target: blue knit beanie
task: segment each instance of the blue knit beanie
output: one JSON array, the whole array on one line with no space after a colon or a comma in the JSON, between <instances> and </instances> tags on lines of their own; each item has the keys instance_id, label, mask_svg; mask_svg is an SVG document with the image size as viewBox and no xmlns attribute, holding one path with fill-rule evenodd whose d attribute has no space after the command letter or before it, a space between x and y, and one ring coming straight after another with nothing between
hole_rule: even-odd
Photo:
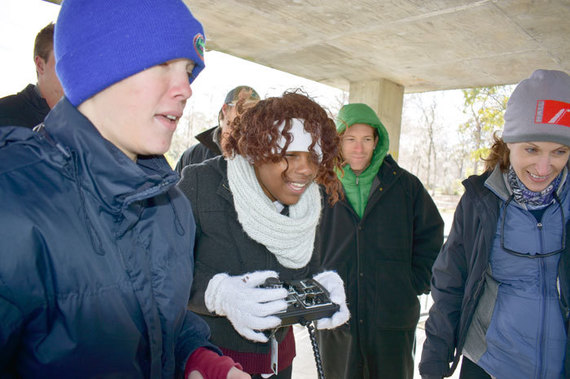
<instances>
[{"instance_id":1,"label":"blue knit beanie","mask_svg":"<svg viewBox=\"0 0 570 379\"><path fill-rule=\"evenodd\" d=\"M94 95L115 83L146 69L173 59L186 58L196 63L189 82L194 80L204 67L204 52L205 40L202 26L193 16L182 0L64 0L56 23L54 39L54 49L56 61L56 70L66 96L73 105L77 106Z\"/></svg>"}]
</instances>

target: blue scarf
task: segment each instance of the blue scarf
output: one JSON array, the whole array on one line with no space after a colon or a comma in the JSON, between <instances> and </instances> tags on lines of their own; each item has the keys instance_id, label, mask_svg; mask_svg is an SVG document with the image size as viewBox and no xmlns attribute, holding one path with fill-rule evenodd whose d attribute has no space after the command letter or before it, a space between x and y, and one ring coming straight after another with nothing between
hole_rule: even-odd
<instances>
[{"instance_id":1,"label":"blue scarf","mask_svg":"<svg viewBox=\"0 0 570 379\"><path fill-rule=\"evenodd\" d=\"M547 205L553 201L554 193L558 188L562 178L562 172L543 190L539 192L535 192L528 189L520 180L516 174L512 166L510 166L507 176L509 184L513 192L514 198L519 204L524 204L533 207L539 207Z\"/></svg>"}]
</instances>

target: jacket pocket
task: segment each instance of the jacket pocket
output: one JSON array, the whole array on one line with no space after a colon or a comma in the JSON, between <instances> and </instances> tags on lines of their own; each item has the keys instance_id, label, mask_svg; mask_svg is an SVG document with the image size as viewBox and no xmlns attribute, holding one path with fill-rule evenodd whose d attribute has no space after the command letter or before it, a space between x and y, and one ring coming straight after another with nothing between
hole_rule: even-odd
<instances>
[{"instance_id":1,"label":"jacket pocket","mask_svg":"<svg viewBox=\"0 0 570 379\"><path fill-rule=\"evenodd\" d=\"M467 332L465 343L463 347L462 353L467 357L474 362L478 362L481 357L487 350L486 341L486 335L491 323L492 318L497 298L500 283L492 277L489 268L485 274L482 294L479 300Z\"/></svg>"},{"instance_id":2,"label":"jacket pocket","mask_svg":"<svg viewBox=\"0 0 570 379\"><path fill-rule=\"evenodd\" d=\"M362 294L373 297L374 301L363 299L362 300L371 304L376 304L373 313L378 327L390 329L414 329L418 321L420 310L419 301L412 283L411 274L411 270L408 262L392 261L379 261L375 269L374 281Z\"/></svg>"}]
</instances>

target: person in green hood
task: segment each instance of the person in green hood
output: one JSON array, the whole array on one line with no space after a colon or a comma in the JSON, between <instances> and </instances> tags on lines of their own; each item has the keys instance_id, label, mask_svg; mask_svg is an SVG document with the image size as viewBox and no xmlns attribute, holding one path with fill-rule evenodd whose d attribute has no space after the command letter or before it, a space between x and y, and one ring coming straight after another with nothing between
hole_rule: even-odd
<instances>
[{"instance_id":1,"label":"person in green hood","mask_svg":"<svg viewBox=\"0 0 570 379\"><path fill-rule=\"evenodd\" d=\"M347 303L352 316L349 323L335 329L318 331L325 375L332 378L412 378L414 370L415 330L419 319L420 305L417 296L429 292L432 266L443 243L443 221L434 202L417 177L401 168L389 154L389 136L384 126L374 111L367 104L355 103L342 106L336 121L337 131L341 138L341 150L344 166L337 174L342 184L345 197L333 206L324 206L319 233L321 246L323 267L337 271L346 284Z\"/></svg>"}]
</instances>

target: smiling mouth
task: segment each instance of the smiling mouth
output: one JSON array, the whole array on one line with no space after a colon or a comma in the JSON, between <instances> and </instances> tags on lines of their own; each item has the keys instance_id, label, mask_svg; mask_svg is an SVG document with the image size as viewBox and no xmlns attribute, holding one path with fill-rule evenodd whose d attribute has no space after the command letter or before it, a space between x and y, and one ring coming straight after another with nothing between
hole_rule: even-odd
<instances>
[{"instance_id":1,"label":"smiling mouth","mask_svg":"<svg viewBox=\"0 0 570 379\"><path fill-rule=\"evenodd\" d=\"M179 117L178 117L174 115L167 114L165 115L161 115L165 118L171 121L174 121L175 122L179 120Z\"/></svg>"},{"instance_id":2,"label":"smiling mouth","mask_svg":"<svg viewBox=\"0 0 570 379\"><path fill-rule=\"evenodd\" d=\"M544 180L548 178L549 176L550 178L550 174L544 176L540 176L529 172L529 174L533 179L541 181L542 180Z\"/></svg>"},{"instance_id":3,"label":"smiling mouth","mask_svg":"<svg viewBox=\"0 0 570 379\"><path fill-rule=\"evenodd\" d=\"M310 184L308 183L304 183L292 182L288 182L289 185L294 191L299 192L304 191L304 189Z\"/></svg>"}]
</instances>

